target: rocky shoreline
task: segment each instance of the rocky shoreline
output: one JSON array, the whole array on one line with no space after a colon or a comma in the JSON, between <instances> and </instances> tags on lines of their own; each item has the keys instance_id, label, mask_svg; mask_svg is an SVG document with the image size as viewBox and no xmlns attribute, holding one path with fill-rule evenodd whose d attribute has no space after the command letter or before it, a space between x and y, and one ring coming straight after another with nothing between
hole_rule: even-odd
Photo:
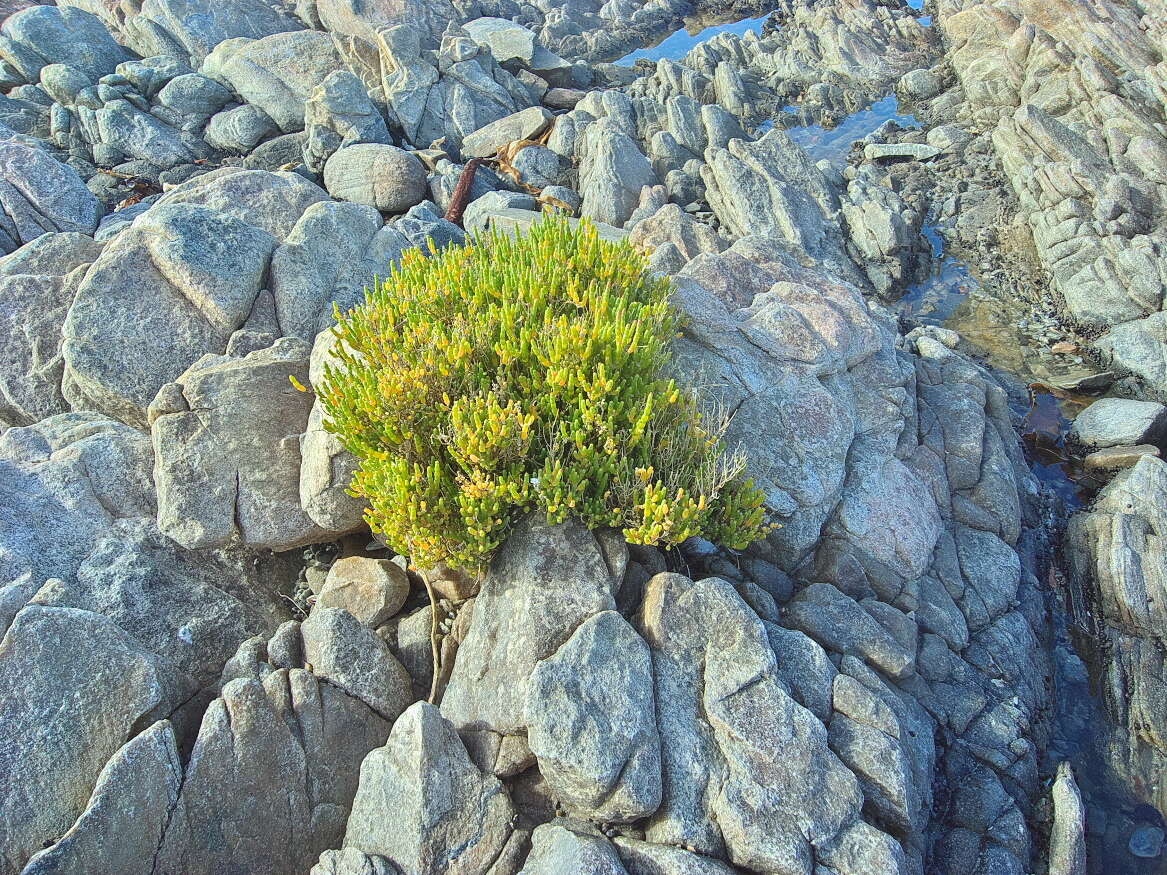
<instances>
[{"instance_id":1,"label":"rocky shoreline","mask_svg":"<svg viewBox=\"0 0 1167 875\"><path fill-rule=\"evenodd\" d=\"M1162 319L1167 268L1167 16L1158 2L998 0L789 0L783 3L598 0L298 0L61 0L16 11L0 27L0 648L0 875L23 873L779 873L783 875L1164 872L1167 557L1167 337ZM627 545L617 533L526 520L481 579L430 568L438 617L415 570L371 536L347 487L356 463L327 430L314 391L333 352L332 319L408 249L464 245L469 231L528 228L547 209L590 219L672 278L686 325L675 343L677 375L732 415L727 440L745 454L777 529L742 554L699 541L672 552ZM676 31L765 15L763 33L721 34L675 59L611 63ZM865 112L875 121L843 159L800 144ZM471 159L480 160L466 203L449 210Z\"/></svg>"}]
</instances>

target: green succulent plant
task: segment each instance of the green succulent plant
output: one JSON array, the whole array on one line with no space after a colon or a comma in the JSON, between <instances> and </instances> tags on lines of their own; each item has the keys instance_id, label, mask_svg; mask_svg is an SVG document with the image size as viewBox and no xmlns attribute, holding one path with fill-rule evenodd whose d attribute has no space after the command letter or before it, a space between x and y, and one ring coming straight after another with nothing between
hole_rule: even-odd
<instances>
[{"instance_id":1,"label":"green succulent plant","mask_svg":"<svg viewBox=\"0 0 1167 875\"><path fill-rule=\"evenodd\" d=\"M350 490L368 503L367 522L390 546L424 568L442 561L479 573L521 516L540 509L552 525L574 514L591 528L616 527L632 543L674 545L695 534L740 550L766 530L762 495L743 475L743 461L722 445L723 423L704 413L694 393L664 376L681 320L670 304L670 281L649 274L643 258L625 243L603 240L592 225L548 217L518 237L499 232L475 236L466 247L407 254L352 312L337 315L335 352L317 392L326 412L325 425L361 463Z\"/></svg>"}]
</instances>

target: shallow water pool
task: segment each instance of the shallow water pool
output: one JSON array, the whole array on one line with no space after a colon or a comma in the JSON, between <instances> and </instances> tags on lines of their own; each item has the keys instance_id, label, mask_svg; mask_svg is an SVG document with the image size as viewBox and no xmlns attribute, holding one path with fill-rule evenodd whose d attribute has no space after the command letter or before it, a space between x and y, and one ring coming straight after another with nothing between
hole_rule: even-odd
<instances>
[{"instance_id":1,"label":"shallow water pool","mask_svg":"<svg viewBox=\"0 0 1167 875\"><path fill-rule=\"evenodd\" d=\"M679 60L697 46L723 33L731 33L741 37L751 29L760 34L768 15L708 27L693 35L683 26L653 47L636 49L614 63L630 66L641 58L654 61L664 59Z\"/></svg>"},{"instance_id":2,"label":"shallow water pool","mask_svg":"<svg viewBox=\"0 0 1167 875\"><path fill-rule=\"evenodd\" d=\"M840 167L845 166L853 141L864 139L889 120L905 128L915 128L920 126L914 115L900 113L896 96L890 95L851 115L831 129L818 125L789 127L785 132L808 153L812 161L827 160ZM797 107L786 107L783 112L797 112ZM768 123L762 127L768 129L773 123Z\"/></svg>"}]
</instances>

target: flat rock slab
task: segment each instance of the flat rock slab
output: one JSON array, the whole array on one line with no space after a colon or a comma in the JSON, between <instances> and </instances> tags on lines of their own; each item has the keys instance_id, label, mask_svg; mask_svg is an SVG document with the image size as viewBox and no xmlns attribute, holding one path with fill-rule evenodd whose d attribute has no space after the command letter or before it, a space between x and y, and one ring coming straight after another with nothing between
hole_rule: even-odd
<instances>
[{"instance_id":1,"label":"flat rock slab","mask_svg":"<svg viewBox=\"0 0 1167 875\"><path fill-rule=\"evenodd\" d=\"M1160 458L1160 448L1146 444L1141 444L1130 447L1108 447L1089 454L1084 460L1084 467L1088 470L1113 470L1133 467L1145 456Z\"/></svg>"},{"instance_id":2,"label":"flat rock slab","mask_svg":"<svg viewBox=\"0 0 1167 875\"><path fill-rule=\"evenodd\" d=\"M888 144L868 144L864 149L864 158L868 161L875 161L905 159L924 161L935 157L943 151L938 147L925 144Z\"/></svg>"},{"instance_id":3,"label":"flat rock slab","mask_svg":"<svg viewBox=\"0 0 1167 875\"><path fill-rule=\"evenodd\" d=\"M466 136L461 147L462 154L467 159L477 157L485 158L493 155L503 146L514 141L534 139L545 131L552 118L552 113L544 107L530 107L495 121Z\"/></svg>"},{"instance_id":4,"label":"flat rock slab","mask_svg":"<svg viewBox=\"0 0 1167 875\"><path fill-rule=\"evenodd\" d=\"M1161 445L1167 436L1167 406L1154 402L1112 398L1104 398L1089 406L1078 415L1071 429L1071 436L1083 445L1100 448L1146 444Z\"/></svg>"},{"instance_id":5,"label":"flat rock slab","mask_svg":"<svg viewBox=\"0 0 1167 875\"><path fill-rule=\"evenodd\" d=\"M492 17L482 17L466 23L463 27L475 42L488 48L499 63L515 61L528 65L534 60L536 47L535 34L527 28L505 19Z\"/></svg>"}]
</instances>

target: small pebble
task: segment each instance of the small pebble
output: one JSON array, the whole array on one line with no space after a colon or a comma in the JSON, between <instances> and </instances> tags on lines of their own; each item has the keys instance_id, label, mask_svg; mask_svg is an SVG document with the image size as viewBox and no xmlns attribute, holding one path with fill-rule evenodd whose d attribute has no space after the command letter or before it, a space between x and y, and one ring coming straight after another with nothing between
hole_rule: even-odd
<instances>
[{"instance_id":1,"label":"small pebble","mask_svg":"<svg viewBox=\"0 0 1167 875\"><path fill-rule=\"evenodd\" d=\"M1137 857L1145 859L1152 859L1160 856L1165 836L1164 830L1158 827L1146 826L1141 826L1134 831L1128 843L1128 848L1131 854Z\"/></svg>"}]
</instances>

